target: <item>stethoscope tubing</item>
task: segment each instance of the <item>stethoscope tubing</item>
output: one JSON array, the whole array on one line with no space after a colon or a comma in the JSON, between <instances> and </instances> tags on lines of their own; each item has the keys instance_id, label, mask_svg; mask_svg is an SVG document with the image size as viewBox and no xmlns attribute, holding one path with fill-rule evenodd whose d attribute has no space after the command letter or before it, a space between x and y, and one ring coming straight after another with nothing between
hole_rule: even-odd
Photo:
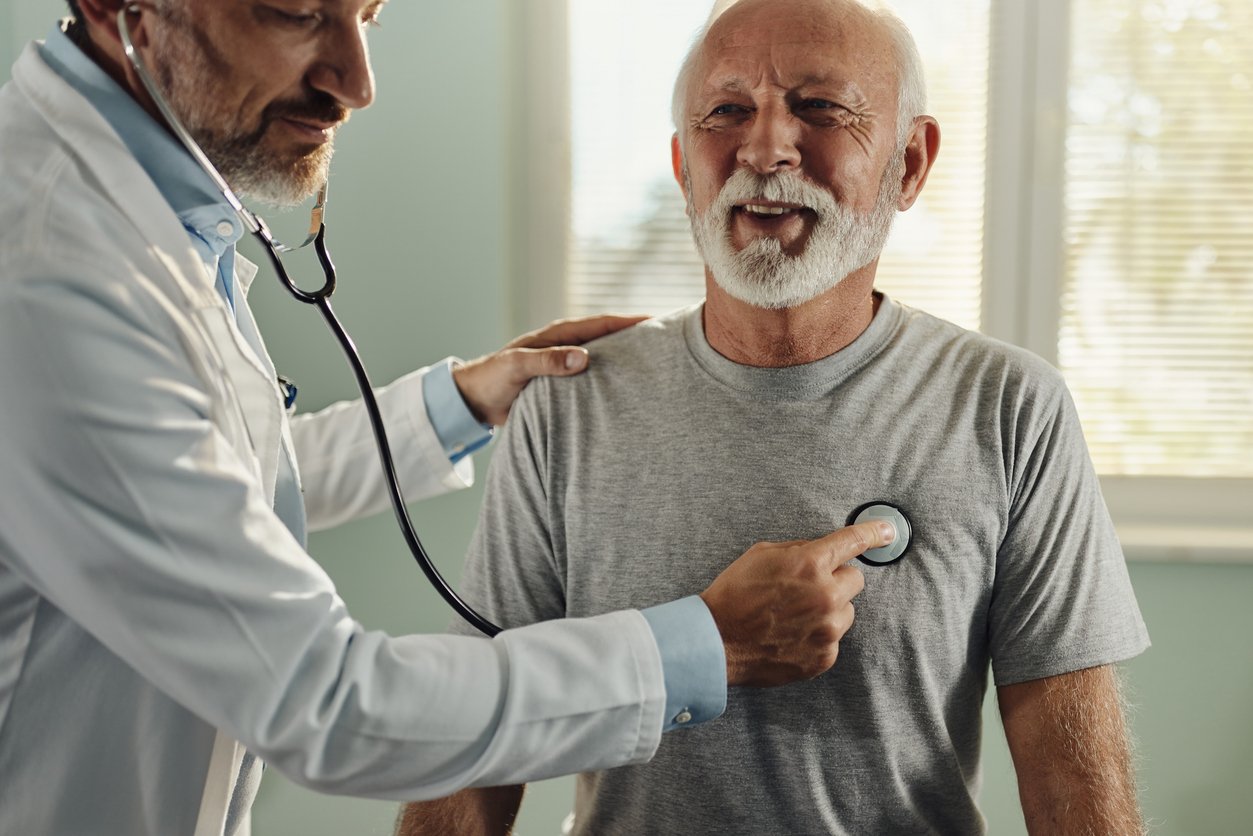
<instances>
[{"instance_id":1,"label":"stethoscope tubing","mask_svg":"<svg viewBox=\"0 0 1253 836\"><path fill-rule=\"evenodd\" d=\"M276 249L269 239L258 234L278 274L296 299L316 307L339 342L355 378L375 436L376 446L396 519L409 549L431 584L454 610L471 625L489 637L499 633L502 629L486 619L465 602L442 576L427 553L412 523L398 478L384 421L369 376L355 344L331 307L330 297L335 285L335 269L325 244L325 227L323 223L315 241L317 253L328 282L322 289L311 293L299 290L289 278Z\"/></svg>"}]
</instances>

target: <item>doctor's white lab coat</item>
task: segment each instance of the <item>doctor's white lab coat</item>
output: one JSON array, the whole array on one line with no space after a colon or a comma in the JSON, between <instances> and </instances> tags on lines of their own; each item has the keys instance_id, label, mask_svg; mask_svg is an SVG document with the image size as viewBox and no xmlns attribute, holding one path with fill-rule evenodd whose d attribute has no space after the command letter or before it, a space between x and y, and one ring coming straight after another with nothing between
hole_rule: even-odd
<instances>
[{"instance_id":1,"label":"doctor's white lab coat","mask_svg":"<svg viewBox=\"0 0 1253 836\"><path fill-rule=\"evenodd\" d=\"M244 746L296 781L319 790L399 800L435 797L468 785L509 783L647 759L659 743L665 695L658 651L647 624L637 611L508 631L493 641L445 636L392 637L365 630L350 618L329 579L271 511L282 437L297 454L311 528L324 527L386 507L365 410L349 403L288 422L268 356L250 347L251 317L241 303L238 324L163 198L102 117L28 46L0 100L0 833L220 834ZM471 474L451 468L427 420L417 372L380 393L408 498L414 499L464 484ZM238 280L244 289L256 268L240 266Z\"/></svg>"}]
</instances>

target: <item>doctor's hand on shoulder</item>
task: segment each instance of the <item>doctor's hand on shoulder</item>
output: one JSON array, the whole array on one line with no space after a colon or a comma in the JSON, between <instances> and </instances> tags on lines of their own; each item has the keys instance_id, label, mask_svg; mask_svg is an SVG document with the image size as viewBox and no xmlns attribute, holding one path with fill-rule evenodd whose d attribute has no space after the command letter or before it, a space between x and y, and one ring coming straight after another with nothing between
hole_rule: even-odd
<instances>
[{"instance_id":1,"label":"doctor's hand on shoulder","mask_svg":"<svg viewBox=\"0 0 1253 836\"><path fill-rule=\"evenodd\" d=\"M540 376L568 376L580 373L588 366L588 353L582 344L626 328L645 320L647 315L605 315L558 320L544 327L519 336L498 351L458 365L453 371L453 379L468 407L481 422L495 426L503 425L514 401L531 379Z\"/></svg>"}]
</instances>

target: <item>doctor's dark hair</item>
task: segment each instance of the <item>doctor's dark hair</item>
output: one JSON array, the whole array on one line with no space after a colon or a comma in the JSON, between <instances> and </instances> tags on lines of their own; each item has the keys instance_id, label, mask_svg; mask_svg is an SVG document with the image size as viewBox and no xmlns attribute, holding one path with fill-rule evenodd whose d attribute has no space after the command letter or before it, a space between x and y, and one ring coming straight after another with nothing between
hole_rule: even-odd
<instances>
[{"instance_id":1,"label":"doctor's dark hair","mask_svg":"<svg viewBox=\"0 0 1253 836\"><path fill-rule=\"evenodd\" d=\"M79 7L78 0L66 0L70 15L66 22L64 30L68 38L81 49L89 43L90 38Z\"/></svg>"},{"instance_id":2,"label":"doctor's dark hair","mask_svg":"<svg viewBox=\"0 0 1253 836\"><path fill-rule=\"evenodd\" d=\"M65 0L70 14L63 22L63 30L73 43L85 50L90 43L90 36L79 5L79 0ZM164 7L165 3L157 1L154 5L158 8Z\"/></svg>"}]
</instances>

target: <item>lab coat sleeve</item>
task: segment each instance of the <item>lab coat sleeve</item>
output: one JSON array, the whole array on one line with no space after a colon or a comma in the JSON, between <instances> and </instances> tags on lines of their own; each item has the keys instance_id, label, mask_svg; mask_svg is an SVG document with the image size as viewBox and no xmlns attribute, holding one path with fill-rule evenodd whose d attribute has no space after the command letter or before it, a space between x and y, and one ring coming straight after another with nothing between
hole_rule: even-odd
<instances>
[{"instance_id":1,"label":"lab coat sleeve","mask_svg":"<svg viewBox=\"0 0 1253 836\"><path fill-rule=\"evenodd\" d=\"M362 400L338 403L314 413L297 415L292 419L291 427L310 529L316 531L389 508L390 502L370 423ZM414 501L473 484L474 473L472 460L467 457L452 465L427 415L422 396L422 378L428 370L420 369L376 391L405 501Z\"/></svg>"},{"instance_id":2,"label":"lab coat sleeve","mask_svg":"<svg viewBox=\"0 0 1253 836\"><path fill-rule=\"evenodd\" d=\"M350 617L330 580L269 509L253 467L220 431L219 406L189 361L186 323L141 273L117 265L111 278L99 261L47 255L30 264L11 253L0 255L0 482L0 555L14 572L134 669L196 715L235 738L293 780L318 790L400 800L438 797L468 785L511 783L646 760L659 744L665 693L656 643L638 611L576 621L556 621L502 633L495 639L418 635L393 637L364 629Z\"/></svg>"}]
</instances>

